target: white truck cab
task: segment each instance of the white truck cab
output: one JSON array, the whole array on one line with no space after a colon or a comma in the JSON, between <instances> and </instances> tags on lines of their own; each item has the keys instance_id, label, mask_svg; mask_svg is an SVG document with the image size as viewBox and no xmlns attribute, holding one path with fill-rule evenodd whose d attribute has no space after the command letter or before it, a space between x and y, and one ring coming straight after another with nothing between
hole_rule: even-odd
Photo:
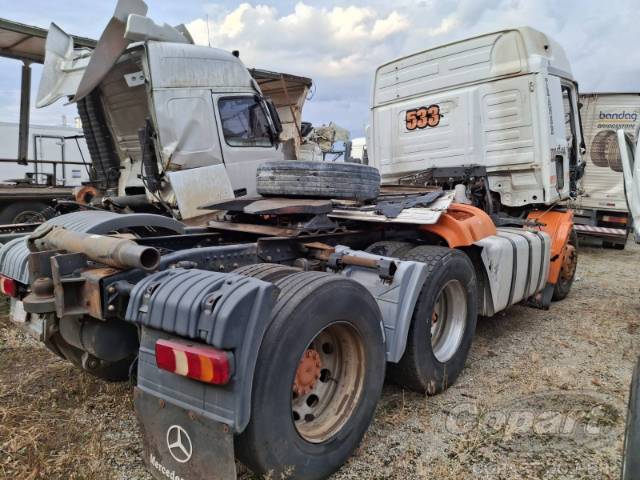
<instances>
[{"instance_id":1,"label":"white truck cab","mask_svg":"<svg viewBox=\"0 0 640 480\"><path fill-rule=\"evenodd\" d=\"M582 164L582 136L578 108L578 91L568 60L561 46L542 33L526 26L479 36L406 56L380 66L376 71L371 100L371 126L368 139L370 164L379 167L384 183L424 184L424 170L475 165L486 173L495 204L513 208L536 204L550 205L573 194L577 175Z\"/></svg>"}]
</instances>

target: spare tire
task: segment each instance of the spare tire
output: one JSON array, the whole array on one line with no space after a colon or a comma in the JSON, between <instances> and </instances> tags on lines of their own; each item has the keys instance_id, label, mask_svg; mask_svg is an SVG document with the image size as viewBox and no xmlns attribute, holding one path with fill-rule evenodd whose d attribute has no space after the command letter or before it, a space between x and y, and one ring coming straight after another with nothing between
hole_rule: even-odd
<instances>
[{"instance_id":1,"label":"spare tire","mask_svg":"<svg viewBox=\"0 0 640 480\"><path fill-rule=\"evenodd\" d=\"M380 188L380 175L377 169L373 167L354 163L334 162L290 161L276 161L263 164L257 170L257 192L264 196L278 196L308 198L319 198L342 199L365 201L377 198Z\"/></svg>"}]
</instances>

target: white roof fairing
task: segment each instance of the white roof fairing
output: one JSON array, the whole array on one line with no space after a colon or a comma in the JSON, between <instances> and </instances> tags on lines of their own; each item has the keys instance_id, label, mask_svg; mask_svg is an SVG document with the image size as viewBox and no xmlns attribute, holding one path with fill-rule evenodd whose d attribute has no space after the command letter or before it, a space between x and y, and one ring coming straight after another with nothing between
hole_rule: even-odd
<instances>
[{"instance_id":1,"label":"white roof fairing","mask_svg":"<svg viewBox=\"0 0 640 480\"><path fill-rule=\"evenodd\" d=\"M521 75L545 71L561 77L573 80L570 64L562 47L543 33L529 27L520 27L477 36L426 50L391 61L379 67L376 71L372 96L372 108L419 94L424 94L509 76Z\"/></svg>"},{"instance_id":2,"label":"white roof fairing","mask_svg":"<svg viewBox=\"0 0 640 480\"><path fill-rule=\"evenodd\" d=\"M152 41L147 41L146 47L153 88L179 88L202 87L215 89L217 87L224 88L228 91L245 91L254 89L254 80L241 60L230 53L220 49L181 43L175 43Z\"/></svg>"}]
</instances>

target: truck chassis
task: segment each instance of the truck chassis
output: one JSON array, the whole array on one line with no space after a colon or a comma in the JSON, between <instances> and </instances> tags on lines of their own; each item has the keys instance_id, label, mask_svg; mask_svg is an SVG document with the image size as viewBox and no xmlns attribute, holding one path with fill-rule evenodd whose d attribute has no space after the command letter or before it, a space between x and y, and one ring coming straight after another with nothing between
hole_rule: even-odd
<instances>
[{"instance_id":1,"label":"truck chassis","mask_svg":"<svg viewBox=\"0 0 640 480\"><path fill-rule=\"evenodd\" d=\"M571 288L577 257L571 242L572 211L532 211L524 228L497 227L482 209L452 202L453 194L401 187L384 188L375 206L321 199L277 198L238 199L207 206L227 214L200 227L188 227L174 219L150 214L119 215L109 212L77 212L52 219L27 237L13 240L0 251L3 292L13 295L13 317L57 354L95 375L111 381L136 377L135 403L144 433L146 461L156 478L234 478L236 457L257 473L292 473L297 478L323 478L339 468L357 446L371 420L386 375L405 388L434 395L450 387L462 370L471 344L478 315L490 316L518 302L547 309L552 299L563 299Z\"/></svg>"}]
</instances>

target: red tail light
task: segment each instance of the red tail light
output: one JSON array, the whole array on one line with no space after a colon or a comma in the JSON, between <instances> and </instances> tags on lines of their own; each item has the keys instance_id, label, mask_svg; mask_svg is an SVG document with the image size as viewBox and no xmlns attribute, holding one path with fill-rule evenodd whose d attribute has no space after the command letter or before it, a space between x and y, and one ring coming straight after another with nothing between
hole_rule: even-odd
<instances>
[{"instance_id":1,"label":"red tail light","mask_svg":"<svg viewBox=\"0 0 640 480\"><path fill-rule=\"evenodd\" d=\"M0 293L1 293L7 296L13 297L17 297L18 293L18 286L15 280L5 276L0 276Z\"/></svg>"},{"instance_id":2,"label":"red tail light","mask_svg":"<svg viewBox=\"0 0 640 480\"><path fill-rule=\"evenodd\" d=\"M626 217L618 216L605 215L602 217L602 221L606 222L611 223L627 224L627 219Z\"/></svg>"},{"instance_id":3,"label":"red tail light","mask_svg":"<svg viewBox=\"0 0 640 480\"><path fill-rule=\"evenodd\" d=\"M155 346L156 362L158 368L203 382L213 384L223 385L228 383L231 375L229 357L228 353L209 346L161 339L157 341Z\"/></svg>"}]
</instances>

